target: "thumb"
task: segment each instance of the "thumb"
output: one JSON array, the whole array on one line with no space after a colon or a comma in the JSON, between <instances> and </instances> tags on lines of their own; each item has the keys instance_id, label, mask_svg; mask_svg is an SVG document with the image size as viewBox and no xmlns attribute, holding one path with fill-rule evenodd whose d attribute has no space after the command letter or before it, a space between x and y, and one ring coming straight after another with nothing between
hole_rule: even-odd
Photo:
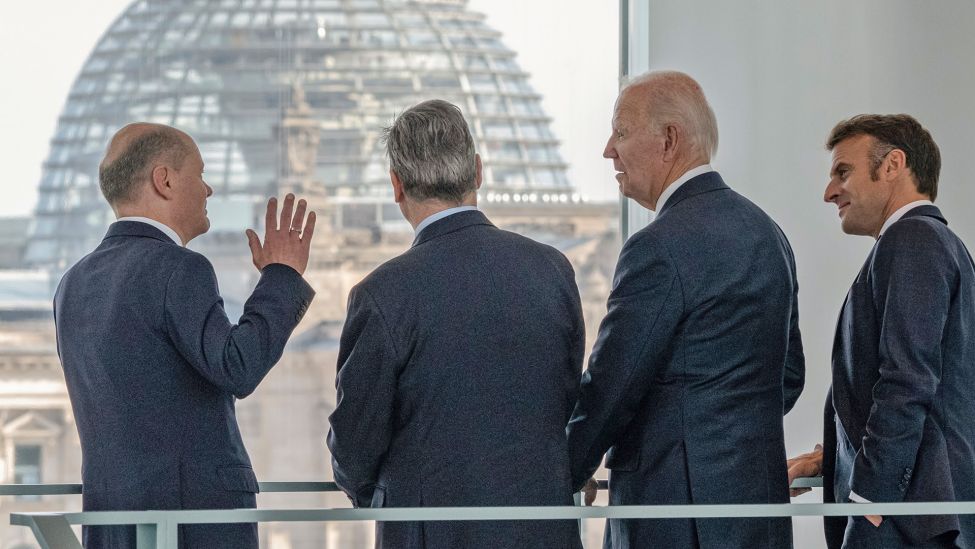
<instances>
[{"instance_id":1,"label":"thumb","mask_svg":"<svg viewBox=\"0 0 975 549\"><path fill-rule=\"evenodd\" d=\"M247 229L245 232L248 240L248 244L255 264L257 264L259 259L263 252L260 240L257 234L252 229Z\"/></svg>"}]
</instances>

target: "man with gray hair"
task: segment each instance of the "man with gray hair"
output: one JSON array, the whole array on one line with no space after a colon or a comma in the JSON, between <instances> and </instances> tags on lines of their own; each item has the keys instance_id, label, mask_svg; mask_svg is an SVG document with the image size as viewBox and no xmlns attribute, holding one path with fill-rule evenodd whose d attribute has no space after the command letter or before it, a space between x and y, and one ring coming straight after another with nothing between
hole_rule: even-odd
<instances>
[{"instance_id":1,"label":"man with gray hair","mask_svg":"<svg viewBox=\"0 0 975 549\"><path fill-rule=\"evenodd\" d=\"M385 131L394 199L417 233L411 249L379 267L352 289L338 355L337 400L328 437L335 480L357 507L573 505L564 428L574 405L584 351L584 327L579 296L570 264L558 250L495 227L476 207L482 169L469 129L459 108L437 99L409 108ZM580 548L577 521L449 521L417 523L377 523L377 548Z\"/></svg>"},{"instance_id":2,"label":"man with gray hair","mask_svg":"<svg viewBox=\"0 0 975 549\"><path fill-rule=\"evenodd\" d=\"M608 450L606 466L610 471L610 504L617 505L700 504L789 502L782 417L797 401L804 381L804 361L797 319L797 288L793 253L782 231L761 209L728 187L709 164L718 142L715 117L699 85L683 72L652 72L627 84L618 98L604 155L613 160L621 193L657 214L652 224L630 236L622 249L611 294L568 431L574 489L586 484ZM791 548L791 521L787 518L608 520L606 547L757 548Z\"/></svg>"},{"instance_id":3,"label":"man with gray hair","mask_svg":"<svg viewBox=\"0 0 975 549\"><path fill-rule=\"evenodd\" d=\"M278 225L276 199L268 202L264 242L251 230L246 231L254 264L262 274L236 325L227 318L211 263L184 245L210 228L205 203L213 191L203 180L203 158L190 136L174 128L158 124L138 123L125 126L114 135L100 167L100 188L117 217L99 246L65 273L55 294L55 316L58 350L80 438L82 453L83 507L85 511L255 508L258 484L236 423L235 400L250 395L281 356L288 338L301 319L315 293L303 278L315 223L314 211L304 224L306 202L287 195ZM178 536L180 549L258 549L255 524L181 525ZM84 545L87 549L136 547L135 526L85 526Z\"/></svg>"}]
</instances>

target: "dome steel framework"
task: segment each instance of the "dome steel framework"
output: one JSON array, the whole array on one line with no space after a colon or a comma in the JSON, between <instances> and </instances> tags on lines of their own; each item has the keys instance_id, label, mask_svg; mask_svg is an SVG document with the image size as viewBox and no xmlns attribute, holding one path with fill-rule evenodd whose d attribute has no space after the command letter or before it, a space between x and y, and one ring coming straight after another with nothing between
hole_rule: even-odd
<instances>
[{"instance_id":1,"label":"dome steel framework","mask_svg":"<svg viewBox=\"0 0 975 549\"><path fill-rule=\"evenodd\" d=\"M34 265L62 269L96 245L113 217L98 189L98 164L109 136L127 122L142 120L171 124L188 132L198 141L206 167L205 179L216 191L208 204L213 232L238 230L256 223L265 197L281 190L281 175L303 170L340 213L333 223L363 226L399 220L399 212L391 205L386 160L379 132L398 112L424 99L442 98L458 104L466 114L486 169L480 199L499 202L571 202L580 200L569 181L540 98L497 32L486 26L484 16L467 9L466 0L136 0L107 30L85 63L68 96L44 166L26 260ZM312 167L288 151L287 119L313 126L312 153L303 157Z\"/></svg>"}]
</instances>

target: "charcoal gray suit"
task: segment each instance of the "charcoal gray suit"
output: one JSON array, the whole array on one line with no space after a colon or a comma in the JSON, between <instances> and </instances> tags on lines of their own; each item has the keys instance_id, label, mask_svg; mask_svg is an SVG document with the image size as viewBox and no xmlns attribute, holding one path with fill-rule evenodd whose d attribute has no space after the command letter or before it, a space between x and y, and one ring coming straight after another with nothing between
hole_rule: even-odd
<instances>
[{"instance_id":1,"label":"charcoal gray suit","mask_svg":"<svg viewBox=\"0 0 975 549\"><path fill-rule=\"evenodd\" d=\"M804 361L798 324L797 289L793 253L783 233L762 210L726 186L716 171L693 177L675 191L651 224L628 239L621 252L608 307L583 380L580 398L568 428L574 487L578 488L593 474L608 449L606 465L610 470L610 503L614 505L762 503L789 502L782 416L795 404L804 383ZM791 521L787 518L727 519L609 520L605 546L616 548L791 548Z\"/></svg>"},{"instance_id":2,"label":"charcoal gray suit","mask_svg":"<svg viewBox=\"0 0 975 549\"><path fill-rule=\"evenodd\" d=\"M825 502L847 502L851 490L871 502L975 501L975 301L975 269L966 247L948 227L937 206L927 205L910 209L878 239L847 295L838 320L832 355L833 382L825 411L824 462ZM826 518L828 546L832 548L895 549L901 547L975 547L975 515L946 516L886 517L878 529L862 518Z\"/></svg>"},{"instance_id":3,"label":"charcoal gray suit","mask_svg":"<svg viewBox=\"0 0 975 549\"><path fill-rule=\"evenodd\" d=\"M565 430L576 397L584 350L584 327L579 296L570 264L557 250L493 226L481 212L467 210L436 221L421 231L411 249L376 269L350 292L347 319L340 342L337 383L338 398L328 438L335 479L357 507L573 505ZM577 521L473 522L377 523L377 546L388 548L580 548Z\"/></svg>"},{"instance_id":4,"label":"charcoal gray suit","mask_svg":"<svg viewBox=\"0 0 975 549\"><path fill-rule=\"evenodd\" d=\"M122 221L112 224L100 245L65 273L55 295L55 316L58 348L81 441L84 510L208 509L254 507L258 484L240 436L235 415L235 400L249 395L278 360L291 333L303 315L315 292L293 268L279 264L267 265L236 326L225 315L212 265L201 255L180 246L155 227L137 221ZM198 549L257 549L257 530L253 523L180 527L180 547ZM135 527L89 527L84 532L86 549L135 547Z\"/></svg>"}]
</instances>

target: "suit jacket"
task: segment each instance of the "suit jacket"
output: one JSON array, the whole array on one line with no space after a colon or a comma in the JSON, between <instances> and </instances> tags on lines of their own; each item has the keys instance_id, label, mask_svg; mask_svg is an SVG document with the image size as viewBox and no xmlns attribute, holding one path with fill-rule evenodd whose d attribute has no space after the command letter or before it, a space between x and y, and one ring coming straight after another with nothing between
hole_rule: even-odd
<instances>
[{"instance_id":1,"label":"suit jacket","mask_svg":"<svg viewBox=\"0 0 975 549\"><path fill-rule=\"evenodd\" d=\"M849 292L839 316L832 354L833 384L825 409L824 479L826 501L846 502L851 490L872 502L975 500L975 380L975 270L966 247L950 229L936 206L921 206L910 210L878 239ZM919 545L937 537L954 539L959 547L975 547L975 516L885 517L897 529L905 544ZM828 521L827 536L830 547L842 546L845 529L848 547L891 547L872 538L876 532L843 518Z\"/></svg>"},{"instance_id":2,"label":"suit jacket","mask_svg":"<svg viewBox=\"0 0 975 549\"><path fill-rule=\"evenodd\" d=\"M713 171L693 178L677 189L650 225L633 235L622 248L608 305L582 384L580 398L568 428L574 487L579 487L593 474L608 449L611 504L701 504L789 502L782 418L798 399L804 380L804 360L797 320L797 288L793 255L784 234L762 210L726 186L719 175ZM739 548L791 548L791 522L788 518L664 520L609 520L606 545L618 548L670 547Z\"/></svg>"},{"instance_id":3,"label":"suit jacket","mask_svg":"<svg viewBox=\"0 0 975 549\"><path fill-rule=\"evenodd\" d=\"M338 357L337 400L328 437L335 480L357 507L573 505L564 429L575 400L584 351L584 325L573 270L564 256L552 248L493 226L479 210L452 214L425 227L409 251L379 267L352 289ZM377 546L392 548L580 548L577 521L475 522L377 523Z\"/></svg>"},{"instance_id":4,"label":"suit jacket","mask_svg":"<svg viewBox=\"0 0 975 549\"><path fill-rule=\"evenodd\" d=\"M202 255L177 245L159 230L143 222L123 221L112 224L100 246L67 271L57 289L54 305L58 348L81 442L84 510L208 509L254 507L258 486L235 419L235 400L249 395L281 356L286 341L313 297L313 291L295 270L280 264L267 265L236 326L230 323L224 311L212 265ZM180 546L204 549L257 547L255 524L184 527L180 533ZM134 547L134 527L92 527L84 531L86 549Z\"/></svg>"}]
</instances>

